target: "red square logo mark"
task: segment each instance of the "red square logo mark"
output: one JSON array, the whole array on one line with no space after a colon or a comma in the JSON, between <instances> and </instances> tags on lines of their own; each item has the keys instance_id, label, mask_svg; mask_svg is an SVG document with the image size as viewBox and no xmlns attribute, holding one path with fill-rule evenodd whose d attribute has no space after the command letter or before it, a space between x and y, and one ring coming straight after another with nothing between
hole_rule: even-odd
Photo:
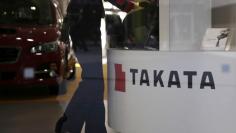
<instances>
[{"instance_id":1,"label":"red square logo mark","mask_svg":"<svg viewBox=\"0 0 236 133\"><path fill-rule=\"evenodd\" d=\"M115 89L116 91L125 92L126 91L125 86L125 72L122 71L122 64L115 64Z\"/></svg>"}]
</instances>

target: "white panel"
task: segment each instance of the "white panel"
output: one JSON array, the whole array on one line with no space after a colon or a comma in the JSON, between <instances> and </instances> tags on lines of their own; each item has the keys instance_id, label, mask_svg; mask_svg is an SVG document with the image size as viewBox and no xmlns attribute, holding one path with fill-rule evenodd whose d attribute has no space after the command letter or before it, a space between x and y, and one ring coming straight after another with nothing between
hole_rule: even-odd
<instances>
[{"instance_id":1,"label":"white panel","mask_svg":"<svg viewBox=\"0 0 236 133\"><path fill-rule=\"evenodd\" d=\"M170 35L170 50L174 51L179 50L199 50L204 35L206 31L206 29L211 27L211 0L170 0Z\"/></svg>"},{"instance_id":2,"label":"white panel","mask_svg":"<svg viewBox=\"0 0 236 133\"><path fill-rule=\"evenodd\" d=\"M159 0L159 22L160 20L159 25L159 29L160 41L159 46L160 44L160 51L168 51L170 49L169 46L169 0Z\"/></svg>"},{"instance_id":3,"label":"white panel","mask_svg":"<svg viewBox=\"0 0 236 133\"><path fill-rule=\"evenodd\" d=\"M236 109L235 105L236 97L236 62L236 52L167 52L143 51L109 50L108 59L108 77L109 99L108 97L109 125L115 130L122 133L236 133L235 122L236 124ZM122 70L125 74L125 92L120 92L115 90L115 71L114 64L122 64ZM178 87L174 85L170 87L168 85L171 71L175 71L178 72L181 87ZM203 75L204 72L211 72L214 83L214 89L206 85L203 90L200 87L202 80L209 82L209 77L204 80ZM159 83L154 87L154 70L158 71L163 70L162 78L164 86L162 88ZM148 72L148 79L149 85L145 84L140 84L141 74L142 69ZM196 75L192 77L192 82L188 80L187 76L183 74L186 71L192 71L196 72ZM133 76L129 69L135 69L138 71L135 75L135 84L133 84ZM192 88L187 87L190 82L192 84Z\"/></svg>"}]
</instances>

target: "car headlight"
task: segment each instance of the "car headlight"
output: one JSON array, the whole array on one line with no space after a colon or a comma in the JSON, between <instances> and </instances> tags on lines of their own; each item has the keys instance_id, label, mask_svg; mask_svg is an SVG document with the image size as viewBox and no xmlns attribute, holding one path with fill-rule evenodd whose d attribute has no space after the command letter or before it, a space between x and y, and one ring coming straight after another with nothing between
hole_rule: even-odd
<instances>
[{"instance_id":1,"label":"car headlight","mask_svg":"<svg viewBox=\"0 0 236 133\"><path fill-rule=\"evenodd\" d=\"M57 51L58 47L58 43L56 42L49 42L51 43L46 43L32 47L30 52L35 54L36 53L48 53Z\"/></svg>"}]
</instances>

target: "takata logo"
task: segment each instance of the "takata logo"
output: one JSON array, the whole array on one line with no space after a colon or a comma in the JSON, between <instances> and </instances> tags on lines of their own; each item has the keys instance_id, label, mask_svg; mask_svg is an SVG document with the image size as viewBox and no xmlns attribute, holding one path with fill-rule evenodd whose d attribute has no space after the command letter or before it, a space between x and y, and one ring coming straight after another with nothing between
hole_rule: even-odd
<instances>
[{"instance_id":1,"label":"takata logo","mask_svg":"<svg viewBox=\"0 0 236 133\"><path fill-rule=\"evenodd\" d=\"M132 78L127 81L131 81L130 85L138 87L139 86L157 88L155 87L166 88L174 88L172 87L179 88L186 88L190 89L194 88L198 88L202 89L209 88L212 90L216 89L213 73L210 71L200 71L202 72L187 70L189 71L180 70L182 71L170 70L162 70L164 69L157 70L130 68L128 74L128 78ZM118 91L122 92L126 92L126 74L122 69L122 64L115 64L115 90Z\"/></svg>"},{"instance_id":2,"label":"takata logo","mask_svg":"<svg viewBox=\"0 0 236 133\"><path fill-rule=\"evenodd\" d=\"M125 80L126 80L125 76L125 72L122 71L122 64L115 64L115 89L116 91L125 92L126 91L125 88Z\"/></svg>"}]
</instances>

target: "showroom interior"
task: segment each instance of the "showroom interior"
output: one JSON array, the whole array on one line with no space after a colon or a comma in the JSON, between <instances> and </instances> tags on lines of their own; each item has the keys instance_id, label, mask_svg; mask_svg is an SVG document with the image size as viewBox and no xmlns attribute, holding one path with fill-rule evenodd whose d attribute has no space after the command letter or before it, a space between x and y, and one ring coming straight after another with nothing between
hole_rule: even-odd
<instances>
[{"instance_id":1,"label":"showroom interior","mask_svg":"<svg viewBox=\"0 0 236 133\"><path fill-rule=\"evenodd\" d=\"M104 100L106 111L106 127L108 133L236 133L235 124L236 120L234 101L236 100L236 65L235 61L236 57L236 0L130 0L139 6L128 13L122 11L108 2L104 0L105 17L101 19L101 31L104 84L105 82ZM14 16L16 7L6 0L0 1L0 125L0 133L54 133L56 123L63 114L74 93L82 80L81 77L82 69L71 48L72 42L69 43L69 53L66 44L61 44L58 40L69 0L47 0L53 3L53 10L46 10L47 2L40 5L44 8L41 15L35 14L43 20L32 24L36 18L29 21L24 20L13 22L7 14ZM29 6L31 11L37 11L39 7L25 4L16 0L8 0L19 5ZM3 6L7 2L10 10ZM14 55L15 61L9 61L14 57L9 57ZM49 16L54 13L54 20ZM56 50L63 50L63 54ZM36 2L41 0L28 0ZM22 18L25 14L19 14ZM24 29L25 23L28 28ZM36 47L35 42L40 45ZM17 51L21 52L13 55ZM30 18L26 15L26 19Z\"/></svg>"}]
</instances>

